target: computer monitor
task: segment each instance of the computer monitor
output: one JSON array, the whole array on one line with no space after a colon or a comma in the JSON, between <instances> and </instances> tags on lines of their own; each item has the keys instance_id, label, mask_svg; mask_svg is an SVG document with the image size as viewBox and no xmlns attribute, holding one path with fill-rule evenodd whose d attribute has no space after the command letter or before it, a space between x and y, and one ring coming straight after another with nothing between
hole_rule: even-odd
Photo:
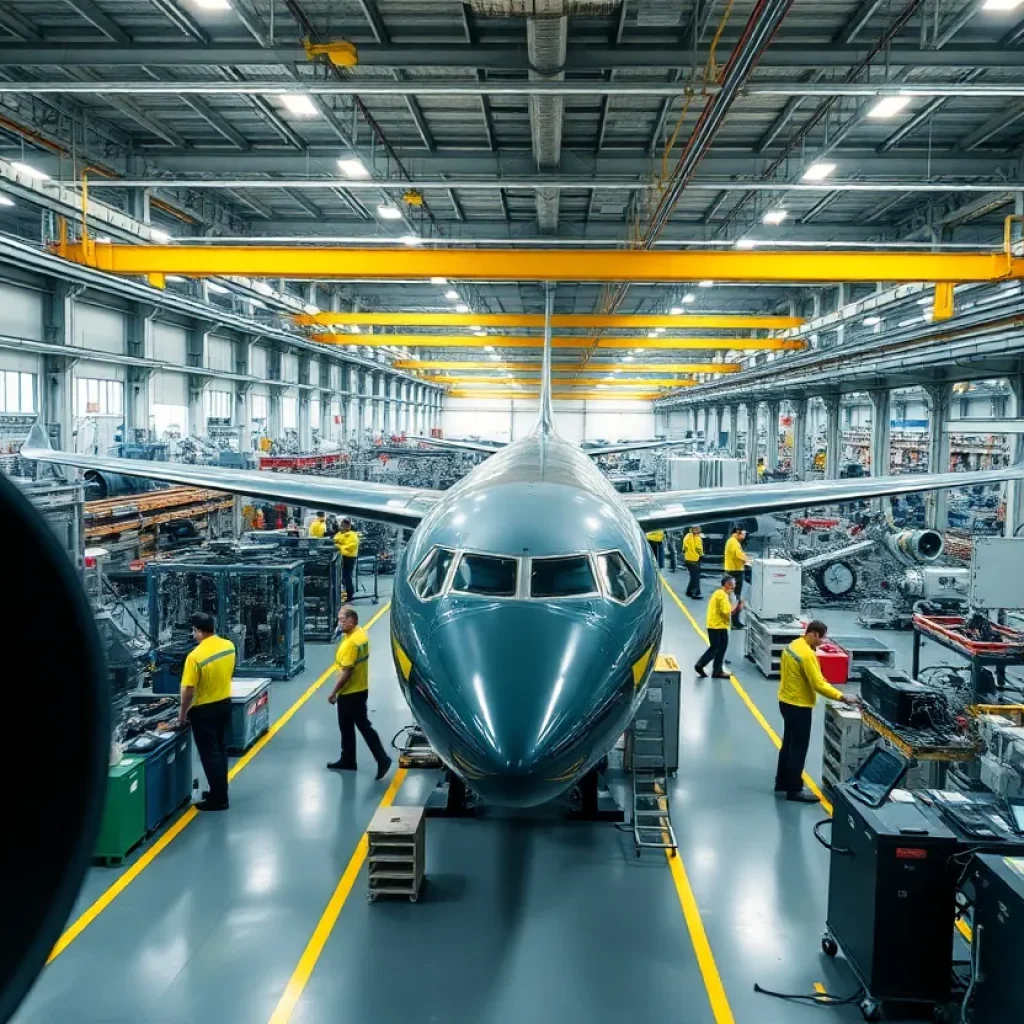
<instances>
[{"instance_id":1,"label":"computer monitor","mask_svg":"<svg viewBox=\"0 0 1024 1024\"><path fill-rule=\"evenodd\" d=\"M848 786L852 796L871 807L878 807L883 804L902 779L910 763L900 755L884 747L876 747L855 772L849 781Z\"/></svg>"}]
</instances>

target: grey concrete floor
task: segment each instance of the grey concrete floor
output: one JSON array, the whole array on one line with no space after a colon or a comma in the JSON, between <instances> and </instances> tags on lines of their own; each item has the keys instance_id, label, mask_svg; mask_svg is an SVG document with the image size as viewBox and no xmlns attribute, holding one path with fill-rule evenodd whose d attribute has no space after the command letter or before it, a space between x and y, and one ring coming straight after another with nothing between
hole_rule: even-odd
<instances>
[{"instance_id":1,"label":"grey concrete floor","mask_svg":"<svg viewBox=\"0 0 1024 1024\"><path fill-rule=\"evenodd\" d=\"M357 880L295 1010L293 1021L371 1020L378 1024L510 1024L521 1021L677 1020L691 1024L780 1024L829 1015L837 1021L860 1021L856 1007L830 1009L794 1005L754 993L753 983L788 992L811 992L816 981L838 995L857 987L845 963L822 956L819 943L825 914L828 856L810 832L823 809L777 802L771 791L777 749L730 681L698 679L687 671L704 644L667 592L663 652L677 656L683 670L680 772L671 792L680 852L731 1010L713 1013L671 872L658 852L635 859L629 836L609 825L569 824L552 812L488 813L481 821L428 821L427 888L420 902L365 902L365 878ZM232 784L230 813L194 819L46 970L18 1015L16 1024L161 1024L189 1020L258 1024L269 1019L387 784L375 783L367 754L357 775L329 773L323 765L337 754L337 729L325 687L304 705ZM385 742L410 719L393 675L386 614L371 630L371 715ZM731 669L770 724L780 730L775 681L763 680L734 637ZM308 670L293 681L273 684L272 714L279 717L331 663L332 647L307 647ZM76 916L115 881L125 869L90 871ZM411 773L395 803L419 803L435 781L431 773ZM876 633L909 668L909 635ZM808 767L820 776L821 713L817 713ZM853 632L852 612L827 615L834 632ZM682 599L703 626L704 603ZM665 578L682 598L684 576L668 573ZM364 620L377 610L363 602Z\"/></svg>"}]
</instances>

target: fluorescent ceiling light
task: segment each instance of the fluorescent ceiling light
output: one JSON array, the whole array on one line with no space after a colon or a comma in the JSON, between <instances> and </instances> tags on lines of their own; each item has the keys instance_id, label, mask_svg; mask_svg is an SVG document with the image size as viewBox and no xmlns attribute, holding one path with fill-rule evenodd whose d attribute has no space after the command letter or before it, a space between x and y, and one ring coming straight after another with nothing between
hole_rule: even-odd
<instances>
[{"instance_id":1,"label":"fluorescent ceiling light","mask_svg":"<svg viewBox=\"0 0 1024 1024\"><path fill-rule=\"evenodd\" d=\"M430 280L432 285L442 286L447 285L448 282L446 278L442 277L432 277Z\"/></svg>"},{"instance_id":2,"label":"fluorescent ceiling light","mask_svg":"<svg viewBox=\"0 0 1024 1024\"><path fill-rule=\"evenodd\" d=\"M687 293L683 296L681 301L685 304L690 304L696 301L696 296L692 293Z\"/></svg>"},{"instance_id":3,"label":"fluorescent ceiling light","mask_svg":"<svg viewBox=\"0 0 1024 1024\"><path fill-rule=\"evenodd\" d=\"M226 294L230 290L225 287L214 282L207 282L207 289L214 294Z\"/></svg>"},{"instance_id":4,"label":"fluorescent ceiling light","mask_svg":"<svg viewBox=\"0 0 1024 1024\"><path fill-rule=\"evenodd\" d=\"M492 354L488 357L493 361L500 361L501 357L497 354Z\"/></svg>"},{"instance_id":5,"label":"fluorescent ceiling light","mask_svg":"<svg viewBox=\"0 0 1024 1024\"><path fill-rule=\"evenodd\" d=\"M630 362L634 361L634 357L631 355L627 356L626 355L623 359L624 362Z\"/></svg>"},{"instance_id":6,"label":"fluorescent ceiling light","mask_svg":"<svg viewBox=\"0 0 1024 1024\"><path fill-rule=\"evenodd\" d=\"M867 116L873 119L883 119L895 116L905 109L909 105L911 98L907 96L896 95L883 97L872 107Z\"/></svg>"},{"instance_id":7,"label":"fluorescent ceiling light","mask_svg":"<svg viewBox=\"0 0 1024 1024\"><path fill-rule=\"evenodd\" d=\"M14 201L4 195L0 195L0 206L11 207L15 205Z\"/></svg>"},{"instance_id":8,"label":"fluorescent ceiling light","mask_svg":"<svg viewBox=\"0 0 1024 1024\"><path fill-rule=\"evenodd\" d=\"M741 238L736 241L735 246L738 249L750 250L755 248L757 244L756 240L747 238Z\"/></svg>"},{"instance_id":9,"label":"fluorescent ceiling light","mask_svg":"<svg viewBox=\"0 0 1024 1024\"><path fill-rule=\"evenodd\" d=\"M450 289L446 291L444 297L451 301L455 301L460 298L459 294L455 289Z\"/></svg>"},{"instance_id":10,"label":"fluorescent ceiling light","mask_svg":"<svg viewBox=\"0 0 1024 1024\"><path fill-rule=\"evenodd\" d=\"M656 328L655 329L655 333L659 335L665 333L665 328L663 327L658 327Z\"/></svg>"},{"instance_id":11,"label":"fluorescent ceiling light","mask_svg":"<svg viewBox=\"0 0 1024 1024\"><path fill-rule=\"evenodd\" d=\"M422 244L422 241L417 235L409 234L402 237L401 240L406 246L415 247Z\"/></svg>"},{"instance_id":12,"label":"fluorescent ceiling light","mask_svg":"<svg viewBox=\"0 0 1024 1024\"><path fill-rule=\"evenodd\" d=\"M785 220L789 213L784 209L774 209L766 212L762 218L762 224L778 226Z\"/></svg>"},{"instance_id":13,"label":"fluorescent ceiling light","mask_svg":"<svg viewBox=\"0 0 1024 1024\"><path fill-rule=\"evenodd\" d=\"M821 181L833 173L838 166L834 163L825 161L819 161L810 165L805 171L802 176L802 180L808 182Z\"/></svg>"},{"instance_id":14,"label":"fluorescent ceiling light","mask_svg":"<svg viewBox=\"0 0 1024 1024\"><path fill-rule=\"evenodd\" d=\"M343 175L350 179L368 179L370 175L369 171L360 159L354 157L350 158L339 158L337 162L340 170Z\"/></svg>"},{"instance_id":15,"label":"fluorescent ceiling light","mask_svg":"<svg viewBox=\"0 0 1024 1024\"><path fill-rule=\"evenodd\" d=\"M659 337L658 333L655 329L654 331L650 331L647 336L650 338L655 338Z\"/></svg>"},{"instance_id":16,"label":"fluorescent ceiling light","mask_svg":"<svg viewBox=\"0 0 1024 1024\"><path fill-rule=\"evenodd\" d=\"M596 388L603 389L607 389L608 385L598 383L600 384L595 384Z\"/></svg>"},{"instance_id":17,"label":"fluorescent ceiling light","mask_svg":"<svg viewBox=\"0 0 1024 1024\"><path fill-rule=\"evenodd\" d=\"M310 303L306 303L303 308L305 313L309 315L317 315L320 311L319 307Z\"/></svg>"},{"instance_id":18,"label":"fluorescent ceiling light","mask_svg":"<svg viewBox=\"0 0 1024 1024\"><path fill-rule=\"evenodd\" d=\"M377 207L377 212L379 217L384 220L397 220L402 218L402 212L398 207L391 204L383 203Z\"/></svg>"},{"instance_id":19,"label":"fluorescent ceiling light","mask_svg":"<svg viewBox=\"0 0 1024 1024\"><path fill-rule=\"evenodd\" d=\"M881 323L882 318L878 316L872 315L873 316L868 316L863 319L862 324L865 326L875 326Z\"/></svg>"},{"instance_id":20,"label":"fluorescent ceiling light","mask_svg":"<svg viewBox=\"0 0 1024 1024\"><path fill-rule=\"evenodd\" d=\"M932 305L934 300L930 297L925 297L917 300L917 304L923 306Z\"/></svg>"},{"instance_id":21,"label":"fluorescent ceiling light","mask_svg":"<svg viewBox=\"0 0 1024 1024\"><path fill-rule=\"evenodd\" d=\"M206 10L230 10L231 6L229 0L193 0L196 6Z\"/></svg>"},{"instance_id":22,"label":"fluorescent ceiling light","mask_svg":"<svg viewBox=\"0 0 1024 1024\"><path fill-rule=\"evenodd\" d=\"M711 280L703 280L699 282L699 287L704 288L708 288L713 287L715 281Z\"/></svg>"},{"instance_id":23,"label":"fluorescent ceiling light","mask_svg":"<svg viewBox=\"0 0 1024 1024\"><path fill-rule=\"evenodd\" d=\"M358 324L353 324L348 327L351 334L361 334L361 329Z\"/></svg>"},{"instance_id":24,"label":"fluorescent ceiling light","mask_svg":"<svg viewBox=\"0 0 1024 1024\"><path fill-rule=\"evenodd\" d=\"M985 0L982 6L984 10L1003 11L1015 10L1024 0Z\"/></svg>"},{"instance_id":25,"label":"fluorescent ceiling light","mask_svg":"<svg viewBox=\"0 0 1024 1024\"><path fill-rule=\"evenodd\" d=\"M165 280L169 282L176 282L176 283L185 281L185 277L178 275L167 275Z\"/></svg>"},{"instance_id":26,"label":"fluorescent ceiling light","mask_svg":"<svg viewBox=\"0 0 1024 1024\"><path fill-rule=\"evenodd\" d=\"M284 106L292 113L298 116L316 116L319 111L309 95L301 93L286 93L281 96L281 100Z\"/></svg>"},{"instance_id":27,"label":"fluorescent ceiling light","mask_svg":"<svg viewBox=\"0 0 1024 1024\"><path fill-rule=\"evenodd\" d=\"M153 240L160 242L166 242L170 240L170 235L161 229L150 227L150 235Z\"/></svg>"},{"instance_id":28,"label":"fluorescent ceiling light","mask_svg":"<svg viewBox=\"0 0 1024 1024\"><path fill-rule=\"evenodd\" d=\"M670 315L679 315L683 314L684 310L681 306L675 306L670 309Z\"/></svg>"},{"instance_id":29,"label":"fluorescent ceiling light","mask_svg":"<svg viewBox=\"0 0 1024 1024\"><path fill-rule=\"evenodd\" d=\"M50 175L28 164L18 161L12 161L11 166L14 170L31 178L41 181L49 180Z\"/></svg>"},{"instance_id":30,"label":"fluorescent ceiling light","mask_svg":"<svg viewBox=\"0 0 1024 1024\"><path fill-rule=\"evenodd\" d=\"M470 309L469 305L460 302L456 304L456 311L459 313L469 313Z\"/></svg>"},{"instance_id":31,"label":"fluorescent ceiling light","mask_svg":"<svg viewBox=\"0 0 1024 1024\"><path fill-rule=\"evenodd\" d=\"M489 345L485 347L485 351L490 352L494 352L494 347Z\"/></svg>"}]
</instances>

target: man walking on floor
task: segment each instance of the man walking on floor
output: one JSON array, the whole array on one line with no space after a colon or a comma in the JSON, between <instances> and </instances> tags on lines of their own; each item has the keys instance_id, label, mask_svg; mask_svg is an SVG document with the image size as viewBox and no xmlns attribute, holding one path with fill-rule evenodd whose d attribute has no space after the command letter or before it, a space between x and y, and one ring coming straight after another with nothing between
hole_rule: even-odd
<instances>
[{"instance_id":1,"label":"man walking on floor","mask_svg":"<svg viewBox=\"0 0 1024 1024\"><path fill-rule=\"evenodd\" d=\"M336 706L341 740L341 754L339 760L326 764L330 770L356 770L356 751L355 730L358 729L377 763L376 780L382 779L390 769L392 761L387 754L379 737L369 720L367 710L369 678L369 639L365 630L359 626L358 613L348 605L339 611L339 624L344 635L335 656L335 667L340 670L337 680L328 698L328 702Z\"/></svg>"},{"instance_id":2,"label":"man walking on floor","mask_svg":"<svg viewBox=\"0 0 1024 1024\"><path fill-rule=\"evenodd\" d=\"M737 526L733 529L730 537L726 543L724 551L724 570L734 578L737 600L742 597L746 566L750 564L752 560L743 549L742 542L746 537L746 531ZM745 628L740 618L739 612L743 605L743 601L738 601L734 614L733 627L739 629Z\"/></svg>"},{"instance_id":3,"label":"man walking on floor","mask_svg":"<svg viewBox=\"0 0 1024 1024\"><path fill-rule=\"evenodd\" d=\"M692 525L683 538L683 556L688 575L688 582L685 596L695 599L701 599L701 562L704 552L700 525Z\"/></svg>"},{"instance_id":4,"label":"man walking on floor","mask_svg":"<svg viewBox=\"0 0 1024 1024\"><path fill-rule=\"evenodd\" d=\"M825 681L815 650L826 636L827 628L823 622L815 619L807 625L803 636L797 638L783 651L781 661L781 679L778 694L779 706L784 722L783 740L779 755L774 794L791 801L818 803L818 797L803 786L802 779L812 724L812 711L819 693L831 700L839 700L848 705L857 704L857 699L851 695L846 695Z\"/></svg>"},{"instance_id":5,"label":"man walking on floor","mask_svg":"<svg viewBox=\"0 0 1024 1024\"><path fill-rule=\"evenodd\" d=\"M181 681L179 727L191 723L195 743L209 788L195 807L201 811L228 810L228 758L227 751L231 722L231 682L236 662L236 651L233 642L215 635L215 623L212 616L201 613L192 616L190 622L197 645L186 657Z\"/></svg>"},{"instance_id":6,"label":"man walking on floor","mask_svg":"<svg viewBox=\"0 0 1024 1024\"><path fill-rule=\"evenodd\" d=\"M727 650L733 610L730 595L736 583L731 575L722 576L721 587L712 594L707 610L706 623L709 645L694 666L697 676L706 677L704 669L708 663L713 661L712 678L729 678L729 674L724 671L724 661ZM742 602L737 602L737 610L742 606Z\"/></svg>"}]
</instances>

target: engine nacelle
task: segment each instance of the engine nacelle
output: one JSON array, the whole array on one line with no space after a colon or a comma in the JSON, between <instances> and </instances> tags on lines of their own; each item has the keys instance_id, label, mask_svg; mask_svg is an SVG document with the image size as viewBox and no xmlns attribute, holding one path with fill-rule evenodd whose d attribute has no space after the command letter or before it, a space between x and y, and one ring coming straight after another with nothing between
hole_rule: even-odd
<instances>
[{"instance_id":1,"label":"engine nacelle","mask_svg":"<svg viewBox=\"0 0 1024 1024\"><path fill-rule=\"evenodd\" d=\"M931 563L937 560L943 554L944 542L941 534L933 530L903 530L886 535L886 545L890 553L903 564L908 566Z\"/></svg>"},{"instance_id":2,"label":"engine nacelle","mask_svg":"<svg viewBox=\"0 0 1024 1024\"><path fill-rule=\"evenodd\" d=\"M927 601L935 604L962 605L967 603L970 583L970 572L967 568L923 566L908 569L899 585L901 592L910 599Z\"/></svg>"}]
</instances>

